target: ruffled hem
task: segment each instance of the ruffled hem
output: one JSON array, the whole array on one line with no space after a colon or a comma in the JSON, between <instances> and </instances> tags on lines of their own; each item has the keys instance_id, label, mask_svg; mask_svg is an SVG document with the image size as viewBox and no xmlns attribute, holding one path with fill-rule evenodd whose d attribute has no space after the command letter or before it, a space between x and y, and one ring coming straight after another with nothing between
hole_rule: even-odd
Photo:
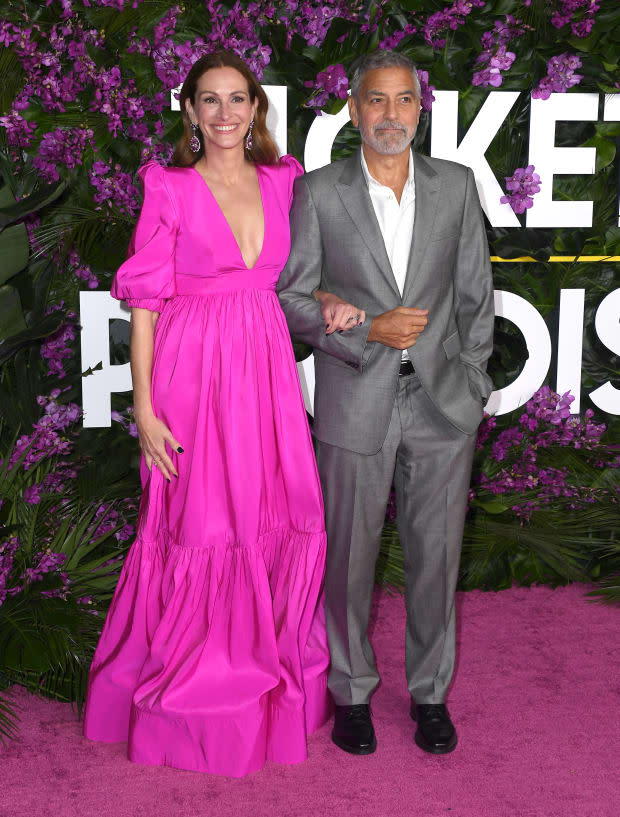
<instances>
[{"instance_id":1,"label":"ruffled hem","mask_svg":"<svg viewBox=\"0 0 620 817\"><path fill-rule=\"evenodd\" d=\"M326 723L330 715L325 673L310 685L306 685L306 710L287 710L274 704L258 702L237 715L211 715L208 719L194 718L172 719L132 706L130 718L130 737L128 747L128 757L132 762L148 765L162 765L186 770L232 777L241 777L259 770L268 761L283 764L299 764L307 759L306 738ZM312 712L310 723L307 715Z\"/></svg>"},{"instance_id":2,"label":"ruffled hem","mask_svg":"<svg viewBox=\"0 0 620 817\"><path fill-rule=\"evenodd\" d=\"M128 741L128 755L132 761L239 777L258 769L268 760L283 763L301 763L306 757L306 735L320 727L330 715L326 682L328 659L322 598L325 534L280 529L263 534L253 548L225 544L219 547L187 547L172 543L166 533L150 544L138 538L127 557L91 668L84 731L87 738L105 742Z\"/></svg>"}]
</instances>

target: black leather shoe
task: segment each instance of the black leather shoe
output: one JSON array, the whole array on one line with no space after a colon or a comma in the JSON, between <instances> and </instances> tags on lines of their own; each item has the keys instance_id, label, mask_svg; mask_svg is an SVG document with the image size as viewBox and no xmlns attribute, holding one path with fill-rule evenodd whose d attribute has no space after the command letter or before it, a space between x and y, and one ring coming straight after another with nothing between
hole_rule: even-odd
<instances>
[{"instance_id":1,"label":"black leather shoe","mask_svg":"<svg viewBox=\"0 0 620 817\"><path fill-rule=\"evenodd\" d=\"M334 727L332 733L332 741L340 748L347 752L357 755L367 755L373 753L376 749L377 743L370 712L370 707L367 703L358 705L344 706L336 705Z\"/></svg>"},{"instance_id":2,"label":"black leather shoe","mask_svg":"<svg viewBox=\"0 0 620 817\"><path fill-rule=\"evenodd\" d=\"M445 704L423 704L417 705L412 702L410 714L413 720L417 722L418 726L415 736L415 742L424 751L435 754L445 754L453 751L457 744L457 734Z\"/></svg>"}]
</instances>

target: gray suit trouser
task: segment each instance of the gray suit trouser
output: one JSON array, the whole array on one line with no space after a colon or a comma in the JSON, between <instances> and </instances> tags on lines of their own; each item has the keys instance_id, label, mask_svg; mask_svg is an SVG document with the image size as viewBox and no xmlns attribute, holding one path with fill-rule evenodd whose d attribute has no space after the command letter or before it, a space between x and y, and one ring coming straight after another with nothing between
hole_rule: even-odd
<instances>
[{"instance_id":1,"label":"gray suit trouser","mask_svg":"<svg viewBox=\"0 0 620 817\"><path fill-rule=\"evenodd\" d=\"M416 703L443 703L453 673L455 654L455 617L454 600L475 439L454 428L433 406L415 374L399 378L398 389L385 442L377 454L364 455L317 441L317 461L324 494L328 543L325 586L327 630L331 656L329 687L336 705L366 704L379 682L373 651L367 635L375 568L391 484L395 485L399 537L403 548L405 569L406 639L406 674L409 691Z\"/></svg>"}]
</instances>

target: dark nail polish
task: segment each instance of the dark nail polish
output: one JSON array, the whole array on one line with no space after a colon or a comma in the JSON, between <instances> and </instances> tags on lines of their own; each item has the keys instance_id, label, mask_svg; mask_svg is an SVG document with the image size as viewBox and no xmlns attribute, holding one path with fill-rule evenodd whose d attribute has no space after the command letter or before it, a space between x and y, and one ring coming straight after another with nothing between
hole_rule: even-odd
<instances>
[{"instance_id":1,"label":"dark nail polish","mask_svg":"<svg viewBox=\"0 0 620 817\"><path fill-rule=\"evenodd\" d=\"M171 482L171 479L170 478L166 478L169 483Z\"/></svg>"},{"instance_id":2,"label":"dark nail polish","mask_svg":"<svg viewBox=\"0 0 620 817\"><path fill-rule=\"evenodd\" d=\"M183 448L179 446L177 449L178 453L184 453L184 449Z\"/></svg>"}]
</instances>

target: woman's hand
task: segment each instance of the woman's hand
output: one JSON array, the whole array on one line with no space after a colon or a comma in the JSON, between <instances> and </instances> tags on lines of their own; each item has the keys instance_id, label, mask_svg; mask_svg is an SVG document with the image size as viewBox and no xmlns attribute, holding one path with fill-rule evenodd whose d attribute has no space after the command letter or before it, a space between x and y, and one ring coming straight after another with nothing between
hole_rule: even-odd
<instances>
[{"instance_id":1,"label":"woman's hand","mask_svg":"<svg viewBox=\"0 0 620 817\"><path fill-rule=\"evenodd\" d=\"M136 421L140 444L149 471L154 463L169 482L171 474L178 478L178 473L166 450L166 442L179 453L183 453L183 449L178 441L174 437L166 425L151 412L143 416L136 416Z\"/></svg>"},{"instance_id":2,"label":"woman's hand","mask_svg":"<svg viewBox=\"0 0 620 817\"><path fill-rule=\"evenodd\" d=\"M357 325L361 325L365 320L366 315L365 311L358 308L335 295L318 289L313 295L319 302L321 306L322 315L326 325L326 334L329 335L336 331L345 331L352 328Z\"/></svg>"}]
</instances>

